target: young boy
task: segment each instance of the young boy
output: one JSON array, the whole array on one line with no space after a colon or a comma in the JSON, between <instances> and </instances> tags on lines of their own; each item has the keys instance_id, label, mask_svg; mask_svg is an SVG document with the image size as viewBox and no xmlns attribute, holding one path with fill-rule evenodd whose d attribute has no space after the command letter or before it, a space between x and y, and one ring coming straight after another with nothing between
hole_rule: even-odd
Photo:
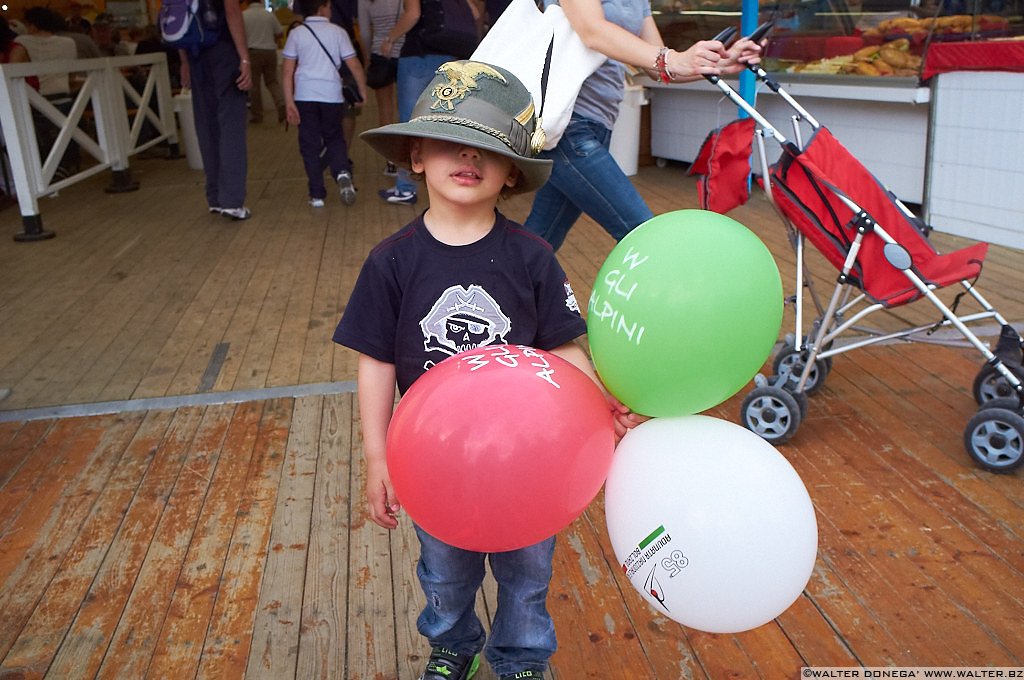
<instances>
[{"instance_id":1,"label":"young boy","mask_svg":"<svg viewBox=\"0 0 1024 680\"><path fill-rule=\"evenodd\" d=\"M392 414L396 383L402 394L429 368L457 352L482 345L502 343L524 344L554 352L598 380L583 349L574 341L587 331L568 281L550 246L495 210L499 195L531 191L546 181L551 162L532 158L537 121L529 91L507 70L477 62L461 61L444 63L417 102L409 121L365 132L361 137L387 159L423 176L429 195L429 209L369 253L333 340L359 352L358 389L367 471L367 496L371 519L384 528L395 529L400 500L394 494L385 460L385 437ZM551 573L554 538L520 549L488 556L499 590L499 603L488 641L473 608L483 577L485 555L451 547L415 527L422 548L417 573L427 601L416 625L433 649L420 680L464 680L475 673L481 650L501 680L541 678L556 647L554 626L545 604ZM640 420L609 397L620 434ZM448 314L442 331L433 322L439 309Z\"/></svg>"},{"instance_id":2,"label":"young boy","mask_svg":"<svg viewBox=\"0 0 1024 680\"><path fill-rule=\"evenodd\" d=\"M343 61L356 79L362 99L366 98L365 76L347 32L329 21L330 7L327 0L295 0L295 9L305 20L289 32L283 52L283 79L287 122L298 126L299 146L308 180L310 206L317 208L323 207L326 195L320 151L326 150L326 161L339 187L343 203L353 205L356 197L346 143L342 130L342 119L346 106L342 89L342 80L338 70Z\"/></svg>"}]
</instances>

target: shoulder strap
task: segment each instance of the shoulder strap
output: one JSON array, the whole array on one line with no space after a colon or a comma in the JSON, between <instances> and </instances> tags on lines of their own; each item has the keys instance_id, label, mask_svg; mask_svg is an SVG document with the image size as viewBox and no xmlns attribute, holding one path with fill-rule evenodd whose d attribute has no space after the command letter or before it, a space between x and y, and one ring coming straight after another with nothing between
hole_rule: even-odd
<instances>
[{"instance_id":1,"label":"shoulder strap","mask_svg":"<svg viewBox=\"0 0 1024 680\"><path fill-rule=\"evenodd\" d=\"M309 31L328 57L330 61L335 67L335 69L340 69L340 66L334 62L333 57L313 30L313 29L303 21L302 26L308 29Z\"/></svg>"}]
</instances>

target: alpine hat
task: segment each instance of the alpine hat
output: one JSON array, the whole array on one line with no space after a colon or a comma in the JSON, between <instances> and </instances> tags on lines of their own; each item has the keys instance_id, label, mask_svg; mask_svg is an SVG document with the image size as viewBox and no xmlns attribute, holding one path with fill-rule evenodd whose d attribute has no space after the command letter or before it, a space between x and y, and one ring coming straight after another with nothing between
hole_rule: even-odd
<instances>
[{"instance_id":1,"label":"alpine hat","mask_svg":"<svg viewBox=\"0 0 1024 680\"><path fill-rule=\"evenodd\" d=\"M417 100L408 122L387 125L361 133L361 138L388 160L410 169L410 145L413 138L427 138L460 142L511 158L521 173L520 180L510 193L524 193L537 189L545 183L551 171L551 160L533 158L543 145L544 135L529 91L512 73L501 67L474 61L463 60L444 63L437 70L433 79Z\"/></svg>"}]
</instances>

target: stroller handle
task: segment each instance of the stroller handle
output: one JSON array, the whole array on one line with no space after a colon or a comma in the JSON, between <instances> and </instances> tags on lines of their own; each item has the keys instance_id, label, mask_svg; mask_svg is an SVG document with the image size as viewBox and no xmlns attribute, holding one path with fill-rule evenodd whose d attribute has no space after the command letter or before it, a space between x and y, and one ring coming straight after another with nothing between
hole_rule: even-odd
<instances>
[{"instance_id":1,"label":"stroller handle","mask_svg":"<svg viewBox=\"0 0 1024 680\"><path fill-rule=\"evenodd\" d=\"M777 141L784 144L788 141L757 111L717 75L705 75L704 78L719 88L725 96L772 134ZM820 125L818 121L787 92L758 64L747 64L747 68L770 89L781 97L804 120L816 130ZM774 21L770 20L759 25L747 38L759 44L764 39L774 26ZM714 40L720 40L724 44L732 38L738 32L735 27L728 27L715 36Z\"/></svg>"}]
</instances>

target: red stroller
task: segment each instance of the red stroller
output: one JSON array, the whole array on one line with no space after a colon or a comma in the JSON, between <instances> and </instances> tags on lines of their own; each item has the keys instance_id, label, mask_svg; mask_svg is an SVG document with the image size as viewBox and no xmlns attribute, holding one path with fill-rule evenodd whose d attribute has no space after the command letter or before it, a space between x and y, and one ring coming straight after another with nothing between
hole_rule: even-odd
<instances>
[{"instance_id":1,"label":"red stroller","mask_svg":"<svg viewBox=\"0 0 1024 680\"><path fill-rule=\"evenodd\" d=\"M1009 472L1024 463L1024 378L1021 336L975 287L989 244L983 243L940 255L927 240L928 228L758 65L749 69L793 108L793 141L786 139L770 122L720 78L707 78L755 121L761 187L786 224L796 255L795 328L773 360L773 377L756 376L755 387L741 403L741 423L771 443L784 443L795 434L807 411L807 398L823 385L834 357L857 348L895 339L934 341L929 335L939 327L953 327L986 359L973 384L973 394L980 408L968 422L963 438L968 453L981 467L994 472ZM889 331L863 327L864 318L922 299L930 301L941 315L935 323ZM807 241L841 272L827 305L822 305L805 270L804 248ZM1001 325L1001 333L994 350L981 341L967 324L990 319ZM780 159L769 167L765 150L765 137L772 137L783 147ZM808 289L818 315L804 333L804 287ZM952 306L944 303L934 291L955 284L963 289ZM706 147L697 160L698 172L711 172L715 166ZM723 129L728 134L750 137L752 127L732 124ZM973 300L981 311L957 314L960 298ZM704 146L722 144L736 159L735 144L717 138L713 132ZM701 201L707 205L712 177L706 175L701 184ZM801 139L802 123L811 129L806 143ZM854 329L858 338L843 337ZM768 30L762 25L754 36Z\"/></svg>"}]
</instances>

